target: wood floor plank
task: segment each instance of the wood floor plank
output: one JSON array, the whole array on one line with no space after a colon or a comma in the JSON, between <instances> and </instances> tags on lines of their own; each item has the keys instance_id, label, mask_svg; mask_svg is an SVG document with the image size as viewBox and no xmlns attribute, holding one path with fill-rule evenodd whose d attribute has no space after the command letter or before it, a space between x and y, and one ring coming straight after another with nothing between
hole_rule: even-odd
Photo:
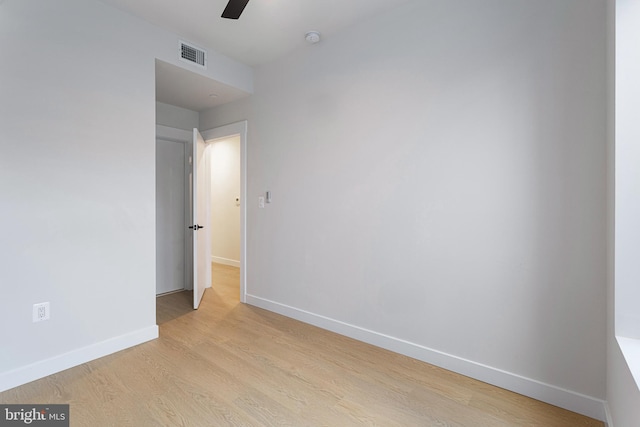
<instances>
[{"instance_id":1,"label":"wood floor plank","mask_svg":"<svg viewBox=\"0 0 640 427\"><path fill-rule=\"evenodd\" d=\"M183 291L157 298L157 318L161 338L0 393L0 403L70 403L72 426L296 426L427 426L518 427L522 426L567 427L603 427L604 423L516 394L446 370L257 308L239 303L239 272L238 268L213 264L212 269L213 287L206 291L199 310L192 310L192 293Z\"/></svg>"}]
</instances>

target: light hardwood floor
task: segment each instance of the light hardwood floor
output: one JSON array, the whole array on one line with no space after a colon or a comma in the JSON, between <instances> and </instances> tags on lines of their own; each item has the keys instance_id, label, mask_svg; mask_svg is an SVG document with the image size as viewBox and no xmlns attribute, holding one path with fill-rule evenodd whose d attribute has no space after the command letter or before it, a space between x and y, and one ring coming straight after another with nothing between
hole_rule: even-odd
<instances>
[{"instance_id":1,"label":"light hardwood floor","mask_svg":"<svg viewBox=\"0 0 640 427\"><path fill-rule=\"evenodd\" d=\"M213 264L214 286L206 292L200 310L194 311L190 307L191 293L183 292L157 298L157 315L160 331L160 339L76 367L0 394L1 403L70 403L71 426L356 426L546 426L604 426L602 423L445 370L253 307L238 303L238 268Z\"/></svg>"}]
</instances>

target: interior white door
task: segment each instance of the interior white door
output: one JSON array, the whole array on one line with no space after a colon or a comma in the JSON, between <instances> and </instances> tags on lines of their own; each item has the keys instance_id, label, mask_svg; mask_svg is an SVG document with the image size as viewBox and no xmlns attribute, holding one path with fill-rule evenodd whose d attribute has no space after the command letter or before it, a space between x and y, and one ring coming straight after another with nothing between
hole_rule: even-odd
<instances>
[{"instance_id":1,"label":"interior white door","mask_svg":"<svg viewBox=\"0 0 640 427\"><path fill-rule=\"evenodd\" d=\"M202 299L210 273L210 263L207 259L207 231L201 231L205 227L200 224L206 224L207 210L206 204L207 200L206 193L207 189L205 159L205 142L198 129L194 128L193 132L192 175L193 183L192 190L193 194L192 201L192 224L189 228L193 230L193 301L194 309L198 308Z\"/></svg>"},{"instance_id":2,"label":"interior white door","mask_svg":"<svg viewBox=\"0 0 640 427\"><path fill-rule=\"evenodd\" d=\"M156 293L160 294L185 289L185 251L188 247L185 243L185 223L191 219L186 219L185 208L185 144L158 138L156 142L156 253L157 260L156 267Z\"/></svg>"}]
</instances>

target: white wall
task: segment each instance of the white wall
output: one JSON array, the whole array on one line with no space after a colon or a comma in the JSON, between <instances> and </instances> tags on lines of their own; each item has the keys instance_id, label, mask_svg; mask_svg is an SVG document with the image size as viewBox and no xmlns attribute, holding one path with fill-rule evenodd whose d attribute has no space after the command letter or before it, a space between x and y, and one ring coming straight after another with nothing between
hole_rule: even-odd
<instances>
[{"instance_id":1,"label":"white wall","mask_svg":"<svg viewBox=\"0 0 640 427\"><path fill-rule=\"evenodd\" d=\"M214 142L207 147L207 153L209 157L211 168L211 253L213 262L236 266L240 266L240 202L236 203L236 198L240 199L240 136Z\"/></svg>"},{"instance_id":2,"label":"white wall","mask_svg":"<svg viewBox=\"0 0 640 427\"><path fill-rule=\"evenodd\" d=\"M195 128L199 128L199 113L191 110L164 103L156 102L156 124L169 127L191 131Z\"/></svg>"},{"instance_id":3,"label":"white wall","mask_svg":"<svg viewBox=\"0 0 640 427\"><path fill-rule=\"evenodd\" d=\"M615 163L616 173L615 214L616 233L615 237L616 313L616 331L618 335L640 339L640 312L638 302L640 298L640 289L638 282L640 275L640 264L638 258L640 235L640 191L638 184L640 180L640 168L638 164L640 157L640 127L637 120L640 106L640 57L637 44L640 36L640 2L636 0L618 0L617 4L616 75L616 152Z\"/></svg>"},{"instance_id":4,"label":"white wall","mask_svg":"<svg viewBox=\"0 0 640 427\"><path fill-rule=\"evenodd\" d=\"M640 2L636 0L608 1L609 35L609 98L608 103L609 119L608 152L609 166L609 242L608 313L607 401L610 411L611 427L636 427L640 419L640 392L615 337L616 333L638 338L640 322L637 316L639 299L637 293L638 274L637 265L638 202L637 173L640 154L638 147L639 129L636 114L640 107L640 86L637 82L640 69L640 56L636 47L640 36ZM615 221L615 240L614 235L614 217Z\"/></svg>"},{"instance_id":5,"label":"white wall","mask_svg":"<svg viewBox=\"0 0 640 427\"><path fill-rule=\"evenodd\" d=\"M157 336L155 313L155 99L154 75L155 57L181 66L175 51L178 37L93 0L62 0L54 2L23 0L0 2L0 51L5 59L0 62L0 192L2 198L0 242L0 343L0 390L5 389ZM252 86L250 68L211 53L218 59L206 74L248 91ZM32 304L47 301L51 303L51 320L32 324Z\"/></svg>"},{"instance_id":6,"label":"white wall","mask_svg":"<svg viewBox=\"0 0 640 427\"><path fill-rule=\"evenodd\" d=\"M606 286L605 3L601 0L483 0L416 1L257 70L254 97L200 114L201 127L207 128L248 118L248 298L250 302L403 352L595 417L604 417L606 338ZM258 210L257 196L272 190L274 203Z\"/></svg>"}]
</instances>

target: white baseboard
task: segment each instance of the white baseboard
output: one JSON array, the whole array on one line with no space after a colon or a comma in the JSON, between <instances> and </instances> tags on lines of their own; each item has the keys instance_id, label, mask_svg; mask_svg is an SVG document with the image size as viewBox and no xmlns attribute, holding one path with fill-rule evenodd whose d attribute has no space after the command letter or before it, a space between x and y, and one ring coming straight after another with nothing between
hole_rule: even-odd
<instances>
[{"instance_id":1,"label":"white baseboard","mask_svg":"<svg viewBox=\"0 0 640 427\"><path fill-rule=\"evenodd\" d=\"M532 398L602 421L607 417L604 400L599 399L578 393L465 359L420 345L319 315L252 295L247 295L247 303L291 318L401 354L429 363Z\"/></svg>"},{"instance_id":2,"label":"white baseboard","mask_svg":"<svg viewBox=\"0 0 640 427\"><path fill-rule=\"evenodd\" d=\"M158 338L158 326L154 325L149 327L120 336L103 341L84 347L10 371L0 373L0 392L4 391L79 365L154 339Z\"/></svg>"},{"instance_id":3,"label":"white baseboard","mask_svg":"<svg viewBox=\"0 0 640 427\"><path fill-rule=\"evenodd\" d=\"M239 268L240 266L240 261L223 258L221 257L211 256L211 262L226 265L237 267Z\"/></svg>"}]
</instances>

